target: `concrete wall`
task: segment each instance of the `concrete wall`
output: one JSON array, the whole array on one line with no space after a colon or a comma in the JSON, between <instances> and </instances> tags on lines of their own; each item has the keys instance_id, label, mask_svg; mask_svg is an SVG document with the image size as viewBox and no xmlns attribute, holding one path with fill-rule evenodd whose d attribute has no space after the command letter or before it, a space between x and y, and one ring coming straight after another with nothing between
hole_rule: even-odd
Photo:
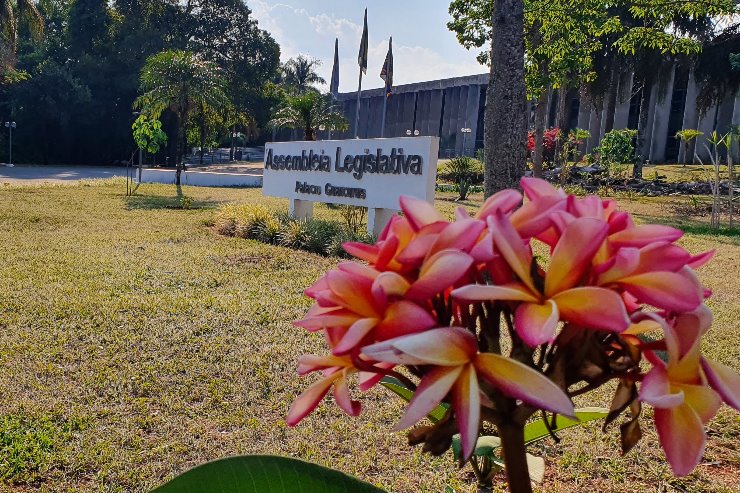
<instances>
[{"instance_id":1,"label":"concrete wall","mask_svg":"<svg viewBox=\"0 0 740 493\"><path fill-rule=\"evenodd\" d=\"M224 173L189 171L184 171L181 176L181 184L193 186L220 187L258 187L262 186L262 176L239 173ZM142 170L141 183L155 183L174 184L176 174L175 170L169 169L148 169L146 168Z\"/></svg>"},{"instance_id":2,"label":"concrete wall","mask_svg":"<svg viewBox=\"0 0 740 493\"><path fill-rule=\"evenodd\" d=\"M408 131L440 137L440 156L445 157L463 154L473 155L482 142L476 138L483 133L479 127L485 106L480 97L488 83L488 74L477 75L395 86L393 95L386 100L383 88L362 91L360 101L359 138L381 137L384 99L386 104L384 137L406 136ZM643 154L653 163L663 162L668 141L674 135L668 135L673 94L675 67L671 73L667 94L662 99L657 85L650 87L652 103L648 117ZM715 127L716 118L718 132L726 132L731 124L740 124L740 94L730 96L716 108L710 108L703 117L698 114L696 106L697 89L693 77L689 76L683 118L683 128L696 128L709 135ZM595 129L598 119L591 104L581 97L577 126L589 131L591 136L584 148L589 153L600 143L607 115L601 114L602 129ZM633 76L623 81L628 87L620 89L614 116L614 129L628 128L633 94ZM351 126L348 132L333 132L332 139L355 138L355 119L357 104L357 92L339 94L337 100ZM705 139L698 139L689 150L689 155L694 156L694 146L700 158L706 161ZM556 91L549 91L548 117L553 117L557 104ZM301 138L282 131L278 140L288 140ZM679 162L683 162L685 151L682 145L679 150ZM461 128L470 128L471 132L464 136ZM328 138L328 132L323 132L319 138Z\"/></svg>"}]
</instances>

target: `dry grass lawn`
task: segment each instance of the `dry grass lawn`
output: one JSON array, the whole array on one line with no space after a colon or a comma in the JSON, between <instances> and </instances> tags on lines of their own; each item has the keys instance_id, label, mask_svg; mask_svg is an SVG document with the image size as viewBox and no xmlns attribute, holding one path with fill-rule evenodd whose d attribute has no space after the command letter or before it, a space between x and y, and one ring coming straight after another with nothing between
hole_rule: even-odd
<instances>
[{"instance_id":1,"label":"dry grass lawn","mask_svg":"<svg viewBox=\"0 0 740 493\"><path fill-rule=\"evenodd\" d=\"M268 453L301 457L355 474L392 492L475 492L472 474L456 468L450 456L432 458L406 446L403 434L388 431L401 413L402 404L379 388L364 396L365 415L351 419L327 403L295 429L286 428L284 416L292 399L309 383L295 375L295 361L300 353L323 351L321 339L290 326L310 305L301 291L336 263L334 259L214 234L208 225L219 202L259 202L286 209L284 201L262 198L259 190L185 188L194 209L182 210L173 186L143 185L135 197L125 198L123 182L112 181L69 187L0 187L0 490L18 492L142 492L201 462L233 454ZM562 443L545 442L534 451L546 457L548 469L542 492L738 492L740 419L725 407L708 426L710 440L704 461L689 478L673 478L664 462L653 431L626 457L620 457L616 428L603 435L598 425L562 432ZM656 198L622 203L640 217L682 222L690 231L682 243L694 252L717 247L719 255L700 275L715 294L710 303L717 320L704 349L713 357L740 370L740 236L736 233L711 234L702 223L669 217ZM437 205L449 213L457 205L444 196ZM605 389L590 405L605 405L610 397ZM333 212L319 206L317 214L329 217Z\"/></svg>"}]
</instances>

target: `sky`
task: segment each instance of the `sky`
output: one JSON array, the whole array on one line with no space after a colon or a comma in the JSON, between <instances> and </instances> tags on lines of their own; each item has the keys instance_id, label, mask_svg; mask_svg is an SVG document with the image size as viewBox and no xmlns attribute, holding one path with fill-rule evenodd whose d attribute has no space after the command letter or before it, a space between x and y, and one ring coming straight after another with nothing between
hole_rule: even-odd
<instances>
[{"instance_id":1,"label":"sky","mask_svg":"<svg viewBox=\"0 0 740 493\"><path fill-rule=\"evenodd\" d=\"M363 89L383 87L384 83L379 76L388 48L388 38L393 36L394 72L394 85L484 73L489 71L475 60L478 51L466 51L457 41L454 34L447 29L449 0L325 0L246 0L261 28L269 31L280 45L282 62L300 53L321 60L322 64L317 71L328 82L331 78L335 37L339 39L340 75L340 92L356 91L359 71L357 60L362 29L364 7L368 8L369 57L367 74L363 76ZM322 88L328 90L328 84Z\"/></svg>"}]
</instances>

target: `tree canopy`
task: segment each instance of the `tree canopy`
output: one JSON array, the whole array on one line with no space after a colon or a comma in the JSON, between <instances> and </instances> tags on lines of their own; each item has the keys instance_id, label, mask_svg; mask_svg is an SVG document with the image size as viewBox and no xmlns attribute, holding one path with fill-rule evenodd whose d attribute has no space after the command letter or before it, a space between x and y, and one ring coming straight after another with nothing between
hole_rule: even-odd
<instances>
[{"instance_id":1,"label":"tree canopy","mask_svg":"<svg viewBox=\"0 0 740 493\"><path fill-rule=\"evenodd\" d=\"M279 73L280 48L270 34L262 29L243 0L84 0L9 0L14 17L0 13L0 24L4 35L1 43L0 113L19 124L14 136L14 154L21 162L99 164L108 164L129 159L136 146L131 127L135 119L133 103L140 94L140 74L149 57L168 51L188 51L203 63L214 64L224 80L223 92L228 103L208 115L206 132L218 143L228 145L232 132L242 132L255 143L265 142L263 131L275 100L265 89L266 82L276 80ZM160 149L159 162L164 162L166 153L171 163L176 161L179 125L173 107L161 107L162 130L169 135L167 146ZM198 119L199 109L194 106L187 118ZM0 160L5 151L0 147Z\"/></svg>"}]
</instances>

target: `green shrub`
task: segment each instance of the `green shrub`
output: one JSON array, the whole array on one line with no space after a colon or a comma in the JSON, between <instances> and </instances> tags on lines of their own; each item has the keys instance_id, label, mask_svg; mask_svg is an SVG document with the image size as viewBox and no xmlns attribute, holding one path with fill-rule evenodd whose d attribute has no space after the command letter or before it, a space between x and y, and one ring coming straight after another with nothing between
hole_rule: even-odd
<instances>
[{"instance_id":1,"label":"green shrub","mask_svg":"<svg viewBox=\"0 0 740 493\"><path fill-rule=\"evenodd\" d=\"M441 177L451 180L457 186L457 190L459 194L458 200L465 200L473 184L482 183L483 169L483 164L479 161L473 158L466 156L458 156L448 162L442 169Z\"/></svg>"},{"instance_id":2,"label":"green shrub","mask_svg":"<svg viewBox=\"0 0 740 493\"><path fill-rule=\"evenodd\" d=\"M236 236L244 238L255 238L264 227L265 223L271 218L274 218L274 214L267 208L261 205L248 204L240 205L229 204L221 207L216 214L214 224L219 233L228 236Z\"/></svg>"},{"instance_id":3,"label":"green shrub","mask_svg":"<svg viewBox=\"0 0 740 493\"><path fill-rule=\"evenodd\" d=\"M598 154L605 165L615 164L621 164L633 161L635 152L634 149L633 140L636 135L636 130L628 129L623 129L619 130L613 130L605 134L598 147L594 148L594 153Z\"/></svg>"},{"instance_id":4,"label":"green shrub","mask_svg":"<svg viewBox=\"0 0 740 493\"><path fill-rule=\"evenodd\" d=\"M345 223L317 219L297 220L286 213L273 211L261 205L232 205L221 206L215 216L213 223L217 231L223 235L255 240L265 243L303 250L322 255L347 257L342 246L343 242L354 241L369 242L372 238L358 225L354 225L345 217ZM352 210L354 218L359 217L364 218L364 210L361 214Z\"/></svg>"}]
</instances>

